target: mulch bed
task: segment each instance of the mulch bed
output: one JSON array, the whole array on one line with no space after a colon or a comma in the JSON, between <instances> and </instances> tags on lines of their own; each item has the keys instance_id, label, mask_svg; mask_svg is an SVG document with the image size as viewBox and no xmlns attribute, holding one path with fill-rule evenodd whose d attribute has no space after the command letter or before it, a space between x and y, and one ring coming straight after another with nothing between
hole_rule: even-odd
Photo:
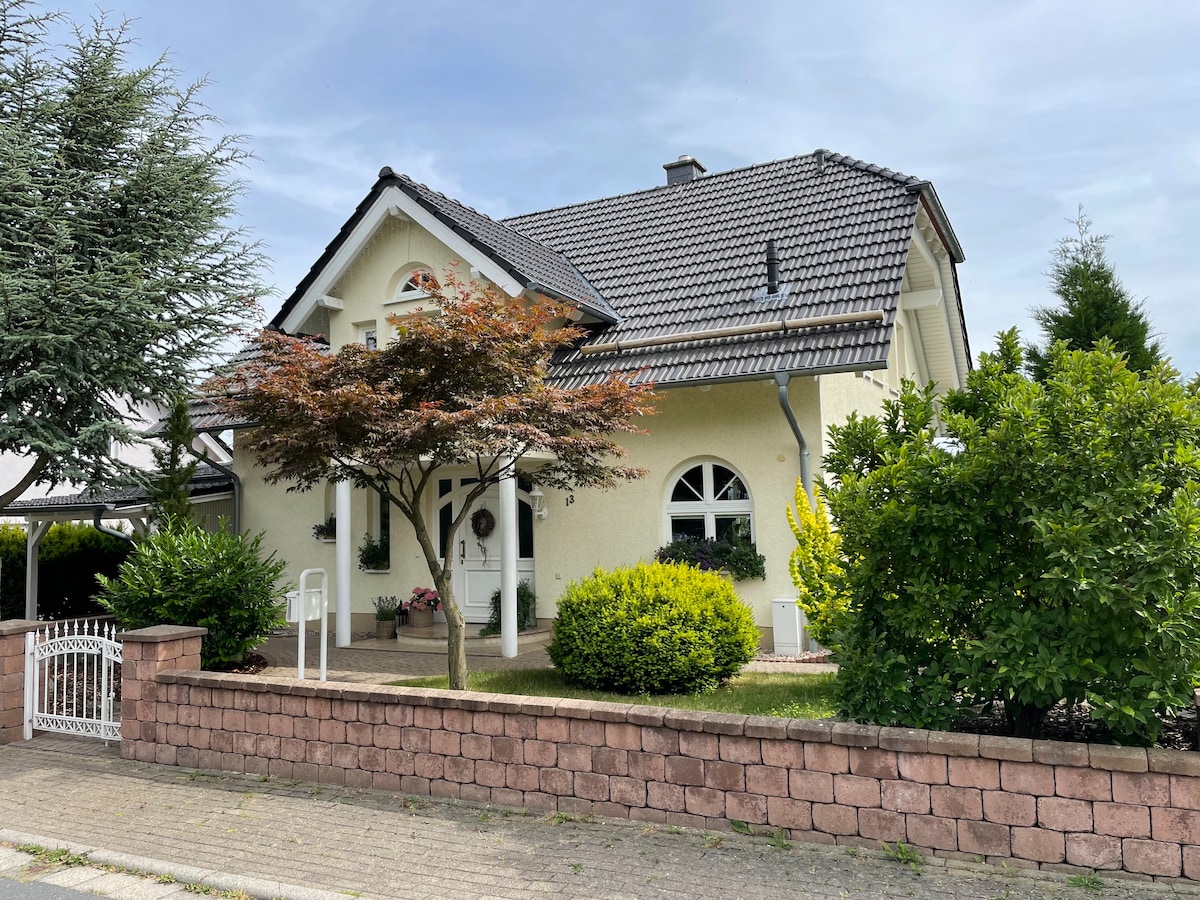
<instances>
[{"instance_id":1,"label":"mulch bed","mask_svg":"<svg viewBox=\"0 0 1200 900\"><path fill-rule=\"evenodd\" d=\"M1103 723L1091 718L1087 703L1071 706L1060 704L1049 712L1044 721L1040 738L1046 740L1112 744L1120 743ZM1174 716L1162 718L1163 726L1155 747L1182 750L1200 750L1197 717L1195 709L1183 709ZM997 704L991 711L959 718L950 729L957 732L1004 736L1011 733L1001 705Z\"/></svg>"},{"instance_id":2,"label":"mulch bed","mask_svg":"<svg viewBox=\"0 0 1200 900\"><path fill-rule=\"evenodd\" d=\"M245 656L241 662L230 666L212 670L233 674L253 675L261 672L270 665L266 658L256 653L250 653Z\"/></svg>"}]
</instances>

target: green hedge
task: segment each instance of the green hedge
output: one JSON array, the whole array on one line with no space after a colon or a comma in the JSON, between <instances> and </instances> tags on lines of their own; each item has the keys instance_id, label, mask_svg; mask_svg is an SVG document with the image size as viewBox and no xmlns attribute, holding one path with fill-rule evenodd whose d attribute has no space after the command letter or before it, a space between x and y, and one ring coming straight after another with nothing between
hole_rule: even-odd
<instances>
[{"instance_id":1,"label":"green hedge","mask_svg":"<svg viewBox=\"0 0 1200 900\"><path fill-rule=\"evenodd\" d=\"M96 575L114 576L132 548L132 543L103 534L90 525L69 522L52 524L39 545L39 579L38 602L39 619L50 620L100 614L103 610L96 599L99 591ZM0 618L24 618L25 612L26 533L22 525L0 525Z\"/></svg>"},{"instance_id":2,"label":"green hedge","mask_svg":"<svg viewBox=\"0 0 1200 900\"><path fill-rule=\"evenodd\" d=\"M679 564L645 563L608 572L599 569L587 580L570 584L559 602L549 657L568 680L585 687L631 694L687 693L712 688L731 678L755 654L760 636L750 609L741 602L730 584L719 575Z\"/></svg>"}]
</instances>

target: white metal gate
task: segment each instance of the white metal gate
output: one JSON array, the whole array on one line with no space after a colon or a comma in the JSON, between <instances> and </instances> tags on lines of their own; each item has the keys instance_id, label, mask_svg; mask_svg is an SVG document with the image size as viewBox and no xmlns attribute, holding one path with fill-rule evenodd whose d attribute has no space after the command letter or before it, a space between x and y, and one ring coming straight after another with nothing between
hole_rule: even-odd
<instances>
[{"instance_id":1,"label":"white metal gate","mask_svg":"<svg viewBox=\"0 0 1200 900\"><path fill-rule=\"evenodd\" d=\"M116 716L115 706L120 683L121 645L115 639L115 626L111 623L99 623L93 620L49 623L45 628L26 634L26 658L24 739L29 740L37 730L95 737L107 741L120 739L120 720Z\"/></svg>"}]
</instances>

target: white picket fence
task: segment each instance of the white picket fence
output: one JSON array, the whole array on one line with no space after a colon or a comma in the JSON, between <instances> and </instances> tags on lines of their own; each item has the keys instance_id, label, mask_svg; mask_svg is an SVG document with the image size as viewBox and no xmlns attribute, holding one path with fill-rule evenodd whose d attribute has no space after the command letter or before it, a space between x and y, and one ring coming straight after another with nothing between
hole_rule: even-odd
<instances>
[{"instance_id":1,"label":"white picket fence","mask_svg":"<svg viewBox=\"0 0 1200 900\"><path fill-rule=\"evenodd\" d=\"M24 739L31 739L35 730L95 737L107 741L120 739L120 721L116 713L116 699L120 682L121 644L115 640L115 625L91 620L50 623L26 635L25 719Z\"/></svg>"}]
</instances>

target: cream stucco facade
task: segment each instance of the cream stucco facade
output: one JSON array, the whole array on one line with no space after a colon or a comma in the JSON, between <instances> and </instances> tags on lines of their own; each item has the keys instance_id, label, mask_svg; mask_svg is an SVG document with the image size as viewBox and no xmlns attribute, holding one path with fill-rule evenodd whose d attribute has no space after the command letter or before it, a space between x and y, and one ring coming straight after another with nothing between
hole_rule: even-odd
<instances>
[{"instance_id":1,"label":"cream stucco facade","mask_svg":"<svg viewBox=\"0 0 1200 900\"><path fill-rule=\"evenodd\" d=\"M788 559L795 542L785 519L800 475L799 447L780 403L774 378L672 388L660 391L656 414L643 422L647 433L625 438L630 463L648 470L647 477L606 491L545 492L545 518L532 520L532 558L521 561L521 575L532 579L540 618L551 618L564 587L594 571L650 559L671 538L664 507L676 478L692 463L714 461L740 475L751 501L753 537L766 562L766 580L744 580L735 585L770 640L771 600L797 595L788 575ZM315 299L291 313L283 325L292 333L327 334L334 350L349 342L386 341L394 334L387 317L406 314L428 304L422 296L396 295L411 273L422 268L437 274L450 271L464 281L488 282L487 260L467 259L452 237L437 238L429 225L393 206L339 250L307 294ZM793 376L787 398L807 441L815 475L828 443L829 426L843 422L851 412L875 413L906 376L922 383L933 380L943 389L957 386L947 298L952 295L950 262L923 213L914 232L887 370ZM265 532L265 546L287 562L289 580L309 566L335 570L335 545L314 539L311 528L334 512L334 488L298 493L268 483L235 438L235 468L243 480L243 528ZM407 521L395 510L390 515L390 566L386 573L367 573L354 566L349 579L352 630L370 627L372 598L382 594L406 598L415 586L431 586L432 579ZM364 534L379 534L379 499L372 493L355 490L351 500L351 522L337 522L357 548ZM499 566L499 533L473 547L475 569ZM434 491L425 514L436 535L438 496ZM497 276L491 283L515 296L521 292ZM489 594L494 579L481 579Z\"/></svg>"}]
</instances>

